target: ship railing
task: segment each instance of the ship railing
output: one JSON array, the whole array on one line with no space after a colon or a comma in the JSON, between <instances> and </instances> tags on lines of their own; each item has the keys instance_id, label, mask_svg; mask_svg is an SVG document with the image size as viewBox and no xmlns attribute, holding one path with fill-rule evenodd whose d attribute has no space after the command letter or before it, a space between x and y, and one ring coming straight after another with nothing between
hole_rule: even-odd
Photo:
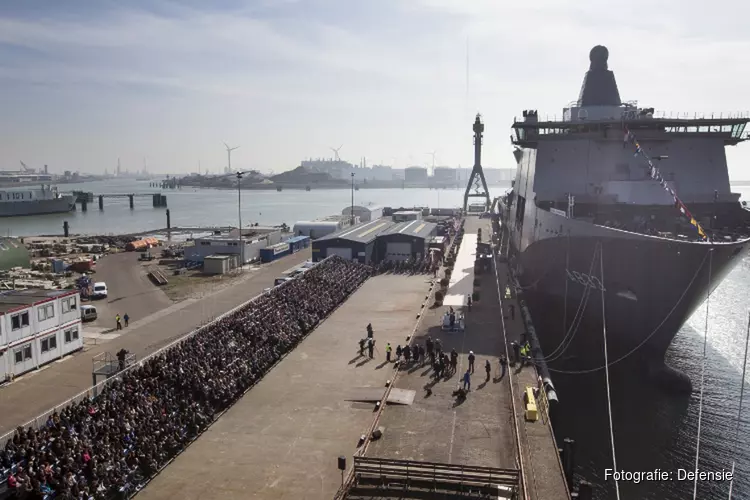
<instances>
[{"instance_id":1,"label":"ship railing","mask_svg":"<svg viewBox=\"0 0 750 500\"><path fill-rule=\"evenodd\" d=\"M736 112L682 112L661 110L656 110L652 113L646 114L641 114L637 108L633 109L629 107L622 109L622 115L616 119L639 120L668 119L677 120L735 120L750 119L750 112L746 111ZM547 122L551 122L570 123L574 122L587 123L573 116L569 112L570 107L577 107L577 102L574 101L565 108L562 115L544 115L544 119L539 115L538 122L542 123ZM514 117L514 123L527 123L523 118ZM610 120L590 120L591 122L602 121L612 121ZM636 104L637 101L630 101Z\"/></svg>"}]
</instances>

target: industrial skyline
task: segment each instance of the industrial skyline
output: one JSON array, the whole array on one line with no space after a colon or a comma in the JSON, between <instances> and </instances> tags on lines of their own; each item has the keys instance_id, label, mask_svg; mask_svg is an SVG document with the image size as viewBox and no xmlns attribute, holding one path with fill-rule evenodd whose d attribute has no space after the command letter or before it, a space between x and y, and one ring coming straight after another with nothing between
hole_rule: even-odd
<instances>
[{"instance_id":1,"label":"industrial skyline","mask_svg":"<svg viewBox=\"0 0 750 500\"><path fill-rule=\"evenodd\" d=\"M224 142L243 146L232 155L233 167L270 172L293 168L304 157L335 156L331 148L344 144L338 155L356 163L358 158L399 167L433 164L426 152L437 151L436 165L469 165L472 158L469 127L476 112L481 112L486 125L484 155L488 164L507 168L515 166L509 137L511 124L524 108L534 106L542 117L560 117L564 106L577 96L588 60L579 56L596 44L607 44L624 97L672 114L701 112L719 115L750 109L750 97L744 87L750 67L739 63L750 48L750 36L741 24L750 6L731 0L732 16L703 10L697 0L653 4L635 0L621 7L616 24L607 5L589 0L567 6L548 0L532 3L444 0L384 0L376 3L317 0L195 2L191 0L138 0L130 3L102 2L71 5L44 0L33 2L7 2L0 6L0 107L0 169L15 169L20 159L32 167L98 173L114 169L117 158L133 172L147 155L150 173L189 173L201 162L203 170L222 171L227 153L216 145ZM741 146L727 150L731 178L750 180L750 147ZM651 20L670 19L668 28L651 29Z\"/></svg>"}]
</instances>

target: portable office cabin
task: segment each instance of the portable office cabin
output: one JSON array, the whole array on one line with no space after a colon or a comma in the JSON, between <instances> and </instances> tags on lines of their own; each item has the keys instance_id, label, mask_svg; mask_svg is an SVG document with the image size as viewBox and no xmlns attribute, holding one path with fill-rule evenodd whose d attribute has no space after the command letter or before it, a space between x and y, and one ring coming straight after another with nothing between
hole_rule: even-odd
<instances>
[{"instance_id":1,"label":"portable office cabin","mask_svg":"<svg viewBox=\"0 0 750 500\"><path fill-rule=\"evenodd\" d=\"M379 219L366 223L362 223L319 239L312 242L313 261L317 262L329 256L337 255L348 260L357 260L363 263L369 263L375 260L375 245L377 236L392 226L393 222L386 219Z\"/></svg>"},{"instance_id":2,"label":"portable office cabin","mask_svg":"<svg viewBox=\"0 0 750 500\"><path fill-rule=\"evenodd\" d=\"M428 245L436 231L436 224L418 220L413 220L392 225L388 230L382 232L377 239L377 253L379 260L396 261L405 261L410 259L421 260L427 255Z\"/></svg>"},{"instance_id":3,"label":"portable office cabin","mask_svg":"<svg viewBox=\"0 0 750 500\"><path fill-rule=\"evenodd\" d=\"M79 350L83 347L83 338L80 331L79 292L71 290L33 290L11 291L0 295L0 350L3 358L0 362L0 381L29 371L72 352Z\"/></svg>"},{"instance_id":4,"label":"portable office cabin","mask_svg":"<svg viewBox=\"0 0 750 500\"><path fill-rule=\"evenodd\" d=\"M239 261L240 259L238 255L211 255L205 257L203 261L203 273L208 274L217 275L224 274L238 267Z\"/></svg>"}]
</instances>

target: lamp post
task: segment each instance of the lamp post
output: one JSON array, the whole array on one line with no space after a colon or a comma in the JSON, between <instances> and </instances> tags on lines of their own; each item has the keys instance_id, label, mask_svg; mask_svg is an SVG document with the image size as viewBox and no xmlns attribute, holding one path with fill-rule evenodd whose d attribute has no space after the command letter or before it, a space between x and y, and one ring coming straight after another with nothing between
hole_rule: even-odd
<instances>
[{"instance_id":1,"label":"lamp post","mask_svg":"<svg viewBox=\"0 0 750 500\"><path fill-rule=\"evenodd\" d=\"M237 180L238 192L238 222L239 226L238 231L238 244L240 248L240 270L242 270L244 265L244 244L242 236L242 230L241 203L241 181L243 176L243 172L238 171L236 175Z\"/></svg>"},{"instance_id":2,"label":"lamp post","mask_svg":"<svg viewBox=\"0 0 750 500\"><path fill-rule=\"evenodd\" d=\"M353 171L351 174L352 183L351 181L351 207L350 224L354 226L354 190L355 174Z\"/></svg>"},{"instance_id":3,"label":"lamp post","mask_svg":"<svg viewBox=\"0 0 750 500\"><path fill-rule=\"evenodd\" d=\"M239 171L236 173L238 192L238 221L239 225L238 230L238 244L240 247L240 270L244 265L244 247L242 243L242 235L241 212L241 180L244 173ZM239 146L231 147L226 143L224 143L228 157L228 170L231 175L231 152L239 148Z\"/></svg>"}]
</instances>

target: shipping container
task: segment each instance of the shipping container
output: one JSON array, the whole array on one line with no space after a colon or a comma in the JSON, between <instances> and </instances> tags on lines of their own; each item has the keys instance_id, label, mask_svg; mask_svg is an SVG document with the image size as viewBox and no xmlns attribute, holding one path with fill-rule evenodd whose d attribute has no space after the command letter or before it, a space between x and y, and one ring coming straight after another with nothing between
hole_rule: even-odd
<instances>
[{"instance_id":1,"label":"shipping container","mask_svg":"<svg viewBox=\"0 0 750 500\"><path fill-rule=\"evenodd\" d=\"M278 244L267 247L260 250L260 258L263 263L271 262L275 260L291 253L291 251L289 243L284 242Z\"/></svg>"},{"instance_id":2,"label":"shipping container","mask_svg":"<svg viewBox=\"0 0 750 500\"><path fill-rule=\"evenodd\" d=\"M305 248L309 247L311 241L309 236L297 236L288 239L284 242L289 244L291 253L295 253Z\"/></svg>"}]
</instances>

